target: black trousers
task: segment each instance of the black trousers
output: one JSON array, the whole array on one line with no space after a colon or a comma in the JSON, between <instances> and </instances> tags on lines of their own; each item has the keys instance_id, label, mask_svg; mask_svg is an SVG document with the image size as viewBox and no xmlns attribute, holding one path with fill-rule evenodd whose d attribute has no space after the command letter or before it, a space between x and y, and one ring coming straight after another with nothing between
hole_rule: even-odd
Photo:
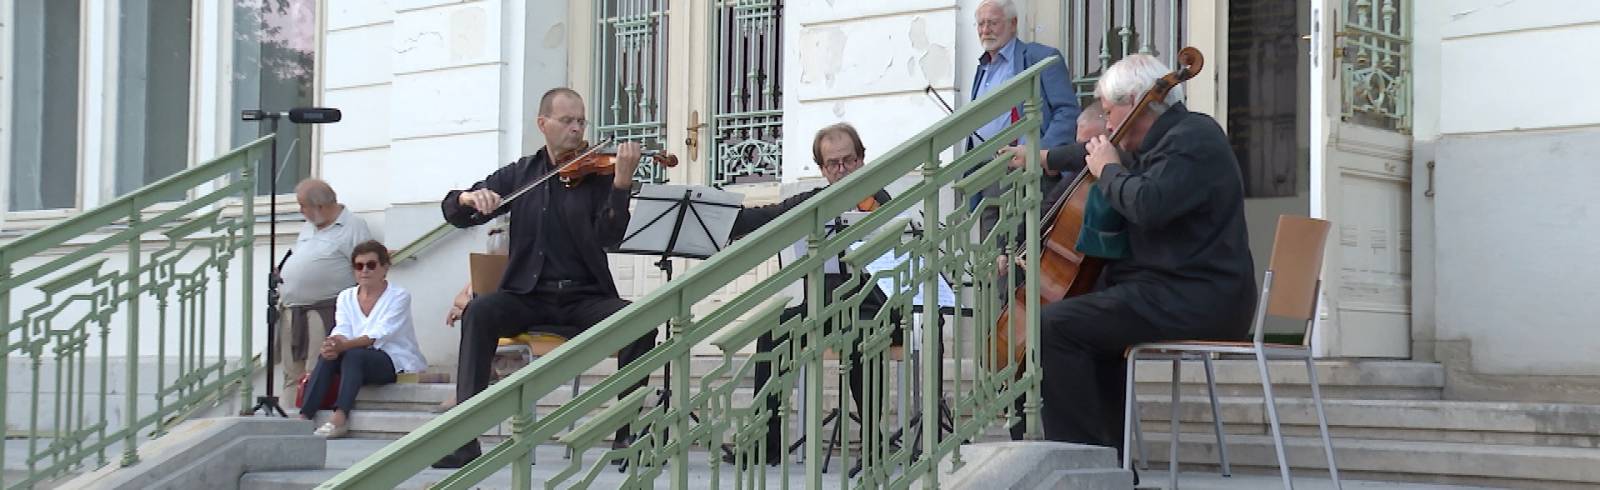
<instances>
[{"instance_id":1,"label":"black trousers","mask_svg":"<svg viewBox=\"0 0 1600 490\"><path fill-rule=\"evenodd\" d=\"M553 327L572 330L568 332L555 332L569 337L592 327L626 306L630 303L617 297L595 292L514 294L505 292L496 292L474 298L464 310L462 338L459 349L456 400L463 402L485 389L491 381L491 367L499 338L510 337L530 331L537 327ZM619 368L640 357L654 347L656 336L653 330L619 351L617 360ZM617 432L618 440L624 440L630 433L627 426ZM642 380L618 398L644 386Z\"/></svg>"},{"instance_id":2,"label":"black trousers","mask_svg":"<svg viewBox=\"0 0 1600 490\"><path fill-rule=\"evenodd\" d=\"M375 348L368 347L347 350L332 360L320 358L307 381L301 414L307 418L313 418L319 410L321 402L332 385L335 374L340 376L335 408L349 413L353 410L357 394L362 386L390 384L396 382L396 372L389 354Z\"/></svg>"},{"instance_id":3,"label":"black trousers","mask_svg":"<svg viewBox=\"0 0 1600 490\"><path fill-rule=\"evenodd\" d=\"M848 382L853 403L863 422L862 427L872 431L883 416L882 406L863 406L863 394L865 390L865 366L860 350L854 350L849 356ZM779 411L779 394L775 393L766 400L767 409L772 415L768 420L765 438L766 454L771 459L782 453L781 431L785 418ZM772 361L757 362L754 371L754 385L758 390L767 384L773 375ZM768 333L757 338L757 351L763 353L774 351L778 344L787 340L787 336L775 337ZM895 326L891 335L893 345L902 345L904 335L900 315L894 313L890 320ZM786 309L780 316L780 323L801 316L807 311L805 305ZM886 370L886 363L879 361L873 368L877 378L876 386L884 386L882 376ZM859 318L869 321L877 312L862 310ZM833 322L824 322L825 336L833 331ZM859 344L861 330L854 330L856 336L852 342ZM846 415L842 414L835 424L845 423Z\"/></svg>"},{"instance_id":4,"label":"black trousers","mask_svg":"<svg viewBox=\"0 0 1600 490\"><path fill-rule=\"evenodd\" d=\"M1166 331L1148 322L1126 301L1105 290L1052 303L1041 309L1042 414L1042 424L1048 440L1107 446L1120 449L1123 437L1126 378L1125 348L1135 344L1160 340L1201 337L1187 332Z\"/></svg>"}]
</instances>

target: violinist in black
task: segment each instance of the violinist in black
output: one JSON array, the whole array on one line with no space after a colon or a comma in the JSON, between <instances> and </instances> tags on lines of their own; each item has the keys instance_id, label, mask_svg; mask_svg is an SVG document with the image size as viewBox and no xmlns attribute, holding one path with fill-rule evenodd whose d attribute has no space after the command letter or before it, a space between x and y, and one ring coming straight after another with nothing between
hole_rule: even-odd
<instances>
[{"instance_id":1,"label":"violinist in black","mask_svg":"<svg viewBox=\"0 0 1600 490\"><path fill-rule=\"evenodd\" d=\"M483 224L502 214L511 213L508 263L498 291L473 298L464 310L458 360L456 400L463 403L487 387L491 379L491 364L499 338L516 336L536 326L570 329L559 333L570 338L595 325L629 304L619 296L604 249L619 244L627 227L633 174L642 155L637 142L618 146L613 175L590 175L571 187L554 178L501 207L504 197L554 171L561 162L552 161L552 155L575 155L584 146L585 107L580 95L568 88L556 88L543 94L536 123L547 142L546 148L504 167L465 190L451 190L440 204L445 220L461 229ZM433 465L440 468L459 468L482 453L475 439ZM637 359L655 345L653 330L618 352L619 367ZM630 431L626 426L618 431L616 441L625 441Z\"/></svg>"}]
</instances>

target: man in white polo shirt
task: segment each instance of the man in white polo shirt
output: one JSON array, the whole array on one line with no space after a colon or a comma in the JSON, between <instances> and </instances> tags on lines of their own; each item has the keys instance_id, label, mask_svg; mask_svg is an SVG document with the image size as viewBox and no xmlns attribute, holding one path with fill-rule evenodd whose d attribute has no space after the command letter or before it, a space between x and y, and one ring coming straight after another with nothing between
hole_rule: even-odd
<instances>
[{"instance_id":1,"label":"man in white polo shirt","mask_svg":"<svg viewBox=\"0 0 1600 490\"><path fill-rule=\"evenodd\" d=\"M299 209L308 223L299 234L281 273L284 282L280 286L280 306L284 309L275 344L284 375L284 386L294 386L313 367L317 357L310 354L315 346L319 346L335 321L335 302L339 292L354 285L354 277L350 268L351 252L356 245L372 238L366 222L338 203L336 194L326 182L319 179L307 179L297 185L295 191Z\"/></svg>"}]
</instances>

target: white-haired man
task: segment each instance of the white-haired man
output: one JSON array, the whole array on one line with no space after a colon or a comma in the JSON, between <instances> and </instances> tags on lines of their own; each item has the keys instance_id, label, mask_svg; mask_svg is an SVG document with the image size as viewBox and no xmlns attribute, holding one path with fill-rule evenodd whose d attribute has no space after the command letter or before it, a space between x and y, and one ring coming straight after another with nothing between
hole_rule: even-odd
<instances>
[{"instance_id":1,"label":"white-haired man","mask_svg":"<svg viewBox=\"0 0 1600 490\"><path fill-rule=\"evenodd\" d=\"M1062 55L1057 48L1018 39L1018 13L1016 5L1010 0L985 0L979 4L974 13L978 36L984 51L979 57L969 96L974 100L998 88L1011 78L1044 59ZM1042 120L1040 130L1040 148L1048 148L1072 143L1080 108L1064 59L1045 68L1040 74ZM968 140L969 149L996 135L1021 117L1020 106L1009 114L999 116L979 128ZM998 209L989 207L980 210L980 226L985 234L998 222ZM1041 180L1040 189L1048 192L1061 178L1055 175L1047 175ZM983 190L984 195L996 196L1003 190L999 185ZM970 205L975 207L982 197L973 195Z\"/></svg>"},{"instance_id":2,"label":"white-haired man","mask_svg":"<svg viewBox=\"0 0 1600 490\"><path fill-rule=\"evenodd\" d=\"M1097 84L1096 94L1107 113L1108 132L1126 131L1120 148L1114 148L1106 135L1089 140L1084 168L1100 178L1094 189L1126 222L1129 256L1109 263L1102 274L1102 289L1042 307L1041 358L1043 369L1043 425L1048 439L1121 448L1125 378L1124 349L1132 344L1170 339L1241 339L1247 332L1255 304L1255 280L1243 209L1243 189L1239 166L1223 131L1212 117L1188 111L1182 103L1181 85L1137 118L1127 119L1136 103L1168 69L1166 65L1149 55L1132 55L1111 66ZM1064 164L1054 170L1070 173L1079 169Z\"/></svg>"}]
</instances>

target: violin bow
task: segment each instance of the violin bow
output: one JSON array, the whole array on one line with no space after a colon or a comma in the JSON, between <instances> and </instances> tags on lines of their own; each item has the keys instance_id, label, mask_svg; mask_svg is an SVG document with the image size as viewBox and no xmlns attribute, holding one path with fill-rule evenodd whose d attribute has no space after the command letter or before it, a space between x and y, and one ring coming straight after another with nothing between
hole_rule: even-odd
<instances>
[{"instance_id":1,"label":"violin bow","mask_svg":"<svg viewBox=\"0 0 1600 490\"><path fill-rule=\"evenodd\" d=\"M613 137L607 139L588 148L564 164L531 183L527 184L513 192L502 201L490 215L505 207L526 193L549 180L576 163L606 147L613 142ZM474 219L484 217L483 213L476 212L472 215Z\"/></svg>"}]
</instances>

